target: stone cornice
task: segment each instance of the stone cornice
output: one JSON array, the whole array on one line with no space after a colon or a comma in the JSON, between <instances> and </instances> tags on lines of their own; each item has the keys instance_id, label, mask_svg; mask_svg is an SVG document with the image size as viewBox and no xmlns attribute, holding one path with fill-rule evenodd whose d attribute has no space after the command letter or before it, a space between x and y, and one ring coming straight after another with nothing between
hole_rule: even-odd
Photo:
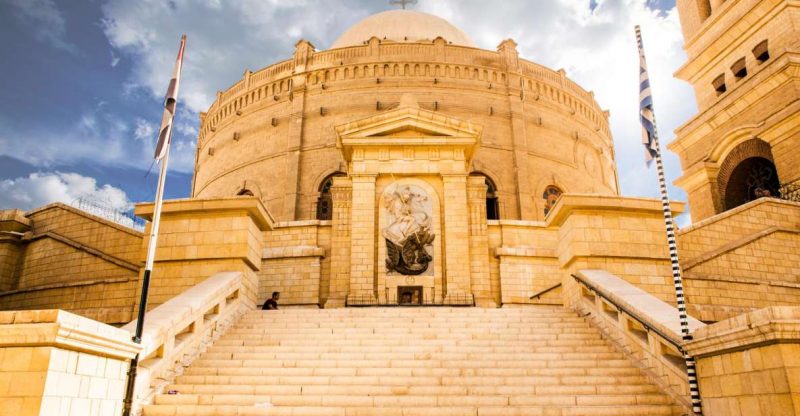
<instances>
[{"instance_id":1,"label":"stone cornice","mask_svg":"<svg viewBox=\"0 0 800 416\"><path fill-rule=\"evenodd\" d=\"M698 329L693 334L694 340L684 345L686 349L694 358L719 355L724 353L747 349L757 346L781 343L800 343L800 307L784 306L776 306L762 309L732 318Z\"/></svg>"},{"instance_id":2,"label":"stone cornice","mask_svg":"<svg viewBox=\"0 0 800 416\"><path fill-rule=\"evenodd\" d=\"M248 197L238 196L236 197L205 199L179 199L164 201L162 210L162 214L198 212L245 211L248 215L259 227L262 231L274 229L275 222L272 216L260 200L256 197ZM154 208L154 203L142 203L135 206L135 214L151 222Z\"/></svg>"},{"instance_id":3,"label":"stone cornice","mask_svg":"<svg viewBox=\"0 0 800 416\"><path fill-rule=\"evenodd\" d=\"M0 347L17 347L30 346L43 347L47 346L119 359L131 359L140 351L141 347L131 341L130 334L126 331L61 310L37 310L33 311L18 311L0 312Z\"/></svg>"},{"instance_id":4,"label":"stone cornice","mask_svg":"<svg viewBox=\"0 0 800 416\"><path fill-rule=\"evenodd\" d=\"M548 215L545 220L548 227L560 226L572 212L581 211L612 211L616 213L625 212L634 212L662 216L662 210L661 199L649 198L623 197L619 196L586 194L563 194L558 200L554 208ZM670 205L674 216L684 212L686 204L683 202L671 201Z\"/></svg>"}]
</instances>

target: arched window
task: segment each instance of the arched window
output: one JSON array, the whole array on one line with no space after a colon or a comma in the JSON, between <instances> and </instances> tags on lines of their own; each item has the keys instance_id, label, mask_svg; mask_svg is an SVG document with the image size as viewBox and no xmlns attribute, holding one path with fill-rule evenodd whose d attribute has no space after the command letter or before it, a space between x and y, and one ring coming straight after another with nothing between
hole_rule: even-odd
<instances>
[{"instance_id":1,"label":"arched window","mask_svg":"<svg viewBox=\"0 0 800 416\"><path fill-rule=\"evenodd\" d=\"M728 180L725 195L725 210L731 209L743 204L762 197L780 197L780 183L775 165L768 159L761 157L752 157L742 161L733 169Z\"/></svg>"},{"instance_id":2,"label":"arched window","mask_svg":"<svg viewBox=\"0 0 800 416\"><path fill-rule=\"evenodd\" d=\"M238 192L237 195L238 196L254 196L254 193L248 189L244 188Z\"/></svg>"},{"instance_id":3,"label":"arched window","mask_svg":"<svg viewBox=\"0 0 800 416\"><path fill-rule=\"evenodd\" d=\"M562 193L561 189L553 185L551 185L546 187L543 193L543 198L545 202L544 207L544 211L545 217L553 209L558 199Z\"/></svg>"},{"instance_id":4,"label":"arched window","mask_svg":"<svg viewBox=\"0 0 800 416\"><path fill-rule=\"evenodd\" d=\"M319 220L331 220L333 208L332 203L332 197L330 191L334 177L346 176L343 172L335 172L324 179L321 183L318 190L319 194L317 201L316 214L316 218Z\"/></svg>"},{"instance_id":5,"label":"arched window","mask_svg":"<svg viewBox=\"0 0 800 416\"><path fill-rule=\"evenodd\" d=\"M473 176L479 176L484 178L487 187L486 198L486 216L487 220L499 220L500 218L498 197L497 194L497 188L493 181L487 176L479 172L470 174Z\"/></svg>"}]
</instances>

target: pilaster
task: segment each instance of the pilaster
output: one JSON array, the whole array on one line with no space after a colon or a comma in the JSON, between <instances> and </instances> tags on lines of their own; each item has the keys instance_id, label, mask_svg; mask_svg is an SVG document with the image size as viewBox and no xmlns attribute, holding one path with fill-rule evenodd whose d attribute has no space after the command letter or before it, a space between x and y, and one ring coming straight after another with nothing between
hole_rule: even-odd
<instances>
[{"instance_id":1,"label":"pilaster","mask_svg":"<svg viewBox=\"0 0 800 416\"><path fill-rule=\"evenodd\" d=\"M471 264L464 260L470 258L469 227L469 215L467 201L467 174L454 174L450 175L442 175L444 194L443 212L447 213L444 222L446 295L445 302L463 303L463 297L472 297L470 274Z\"/></svg>"},{"instance_id":2,"label":"pilaster","mask_svg":"<svg viewBox=\"0 0 800 416\"><path fill-rule=\"evenodd\" d=\"M376 174L352 174L351 178L352 182L352 197L350 247L350 274L348 298L355 303L365 303L375 298L375 279L376 237L376 217Z\"/></svg>"},{"instance_id":3,"label":"pilaster","mask_svg":"<svg viewBox=\"0 0 800 416\"><path fill-rule=\"evenodd\" d=\"M480 306L497 306L492 296L489 269L489 253L486 208L486 193L487 189L484 177L470 176L467 179L467 193L469 220L469 242L471 286L476 302Z\"/></svg>"},{"instance_id":4,"label":"pilaster","mask_svg":"<svg viewBox=\"0 0 800 416\"><path fill-rule=\"evenodd\" d=\"M331 271L329 295L324 307L328 308L344 306L349 287L351 244L351 231L352 185L351 179L346 177L334 177L332 186L330 190L333 202L331 248Z\"/></svg>"}]
</instances>

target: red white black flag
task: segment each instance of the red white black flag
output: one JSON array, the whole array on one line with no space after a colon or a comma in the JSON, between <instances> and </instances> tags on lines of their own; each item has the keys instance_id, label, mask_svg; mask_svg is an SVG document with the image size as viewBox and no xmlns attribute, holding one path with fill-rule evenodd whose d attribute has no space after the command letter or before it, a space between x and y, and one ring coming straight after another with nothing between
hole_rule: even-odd
<instances>
[{"instance_id":1,"label":"red white black flag","mask_svg":"<svg viewBox=\"0 0 800 416\"><path fill-rule=\"evenodd\" d=\"M155 161L160 161L166 154L171 139L173 120L176 109L177 99L180 81L180 77L186 40L186 35L182 35L180 46L173 73L165 98L164 109L161 126L154 156Z\"/></svg>"}]
</instances>

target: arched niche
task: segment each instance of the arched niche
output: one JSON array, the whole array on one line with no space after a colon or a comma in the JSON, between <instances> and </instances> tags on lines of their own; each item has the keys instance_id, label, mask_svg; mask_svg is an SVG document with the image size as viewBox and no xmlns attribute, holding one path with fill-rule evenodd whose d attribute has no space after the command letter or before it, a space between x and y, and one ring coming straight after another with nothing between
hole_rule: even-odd
<instances>
[{"instance_id":1,"label":"arched niche","mask_svg":"<svg viewBox=\"0 0 800 416\"><path fill-rule=\"evenodd\" d=\"M338 171L328 175L319 183L317 191L318 195L316 207L316 219L321 220L331 220L333 208L332 197L330 191L334 177L341 177L347 175L343 172L338 172Z\"/></svg>"},{"instance_id":2,"label":"arched niche","mask_svg":"<svg viewBox=\"0 0 800 416\"><path fill-rule=\"evenodd\" d=\"M730 151L720 165L717 180L719 200L716 205L718 212L731 209L762 196L779 196L780 181L773 157L770 145L761 139L755 138L740 143Z\"/></svg>"}]
</instances>

